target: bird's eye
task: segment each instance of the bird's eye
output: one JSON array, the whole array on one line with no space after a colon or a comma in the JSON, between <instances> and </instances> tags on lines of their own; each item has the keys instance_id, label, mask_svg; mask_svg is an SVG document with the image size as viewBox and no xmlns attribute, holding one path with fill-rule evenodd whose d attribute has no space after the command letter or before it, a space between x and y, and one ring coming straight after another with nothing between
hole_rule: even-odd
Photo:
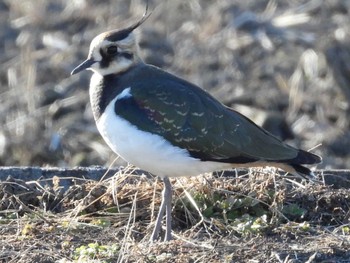
<instances>
[{"instance_id":1,"label":"bird's eye","mask_svg":"<svg viewBox=\"0 0 350 263\"><path fill-rule=\"evenodd\" d=\"M107 47L106 51L107 55L116 55L118 52L118 47L116 46L111 46Z\"/></svg>"}]
</instances>

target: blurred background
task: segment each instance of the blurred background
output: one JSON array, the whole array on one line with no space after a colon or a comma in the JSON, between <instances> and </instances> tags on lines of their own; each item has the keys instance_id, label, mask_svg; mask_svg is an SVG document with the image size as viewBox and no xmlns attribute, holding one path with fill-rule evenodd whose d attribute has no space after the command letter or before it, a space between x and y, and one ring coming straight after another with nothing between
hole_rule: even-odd
<instances>
[{"instance_id":1,"label":"blurred background","mask_svg":"<svg viewBox=\"0 0 350 263\"><path fill-rule=\"evenodd\" d=\"M290 144L322 155L324 161L318 168L350 168L350 129L349 112L350 90L350 1L344 0L241 1L235 0L212 1L208 0L148 0L153 14L138 30L142 56L147 63L151 63L192 82L208 91L225 104L236 109ZM128 26L141 18L147 1L137 0L94 1L90 0L1 0L0 8L0 165L51 166L71 166L110 165L116 157L109 149L98 134L89 105L88 88L91 72L86 72L70 77L71 70L86 58L91 40L98 34L107 30ZM124 164L120 159L115 165Z\"/></svg>"}]
</instances>

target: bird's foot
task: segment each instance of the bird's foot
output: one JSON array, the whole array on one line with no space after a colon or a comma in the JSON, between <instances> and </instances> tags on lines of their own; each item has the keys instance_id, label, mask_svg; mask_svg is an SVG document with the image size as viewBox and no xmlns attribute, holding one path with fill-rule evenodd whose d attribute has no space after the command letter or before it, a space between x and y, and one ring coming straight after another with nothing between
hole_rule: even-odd
<instances>
[{"instance_id":1,"label":"bird's foot","mask_svg":"<svg viewBox=\"0 0 350 263\"><path fill-rule=\"evenodd\" d=\"M160 229L161 225L156 223L156 224L154 228L150 238L150 242L154 242L157 241L158 237L160 233Z\"/></svg>"}]
</instances>

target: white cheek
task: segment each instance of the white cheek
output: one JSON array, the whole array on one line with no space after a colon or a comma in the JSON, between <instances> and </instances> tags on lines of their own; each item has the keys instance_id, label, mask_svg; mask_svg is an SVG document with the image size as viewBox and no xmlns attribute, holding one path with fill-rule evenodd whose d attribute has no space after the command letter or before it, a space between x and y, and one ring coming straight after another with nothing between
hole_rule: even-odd
<instances>
[{"instance_id":1,"label":"white cheek","mask_svg":"<svg viewBox=\"0 0 350 263\"><path fill-rule=\"evenodd\" d=\"M114 74L126 71L133 63L134 62L130 60L123 57L122 57L115 61L113 61L107 66L109 67L101 68L99 62L94 64L90 67L91 70L103 76L111 74Z\"/></svg>"},{"instance_id":2,"label":"white cheek","mask_svg":"<svg viewBox=\"0 0 350 263\"><path fill-rule=\"evenodd\" d=\"M102 60L102 56L99 51L98 49L92 49L94 50L90 51L90 56L88 57L93 57L95 61L100 61Z\"/></svg>"},{"instance_id":3,"label":"white cheek","mask_svg":"<svg viewBox=\"0 0 350 263\"><path fill-rule=\"evenodd\" d=\"M117 72L119 72L127 70L133 63L133 61L124 57L120 57L117 61L113 61L113 62L110 67L117 69Z\"/></svg>"}]
</instances>

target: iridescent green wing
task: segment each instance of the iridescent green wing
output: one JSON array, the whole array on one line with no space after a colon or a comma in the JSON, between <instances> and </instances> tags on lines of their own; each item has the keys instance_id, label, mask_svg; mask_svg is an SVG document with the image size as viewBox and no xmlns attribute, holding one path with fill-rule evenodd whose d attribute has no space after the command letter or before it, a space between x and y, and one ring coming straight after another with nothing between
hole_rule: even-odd
<instances>
[{"instance_id":1,"label":"iridescent green wing","mask_svg":"<svg viewBox=\"0 0 350 263\"><path fill-rule=\"evenodd\" d=\"M275 137L259 127L242 115L224 106L203 90L189 83L163 72L158 77L147 80L147 85L141 81L137 82L130 90L131 95L116 102L115 109L116 113L141 130L162 136L173 145L188 150L191 156L208 161L216 161L238 163L253 162L259 160L273 161L290 160L297 156L298 150L285 144Z\"/></svg>"}]
</instances>

